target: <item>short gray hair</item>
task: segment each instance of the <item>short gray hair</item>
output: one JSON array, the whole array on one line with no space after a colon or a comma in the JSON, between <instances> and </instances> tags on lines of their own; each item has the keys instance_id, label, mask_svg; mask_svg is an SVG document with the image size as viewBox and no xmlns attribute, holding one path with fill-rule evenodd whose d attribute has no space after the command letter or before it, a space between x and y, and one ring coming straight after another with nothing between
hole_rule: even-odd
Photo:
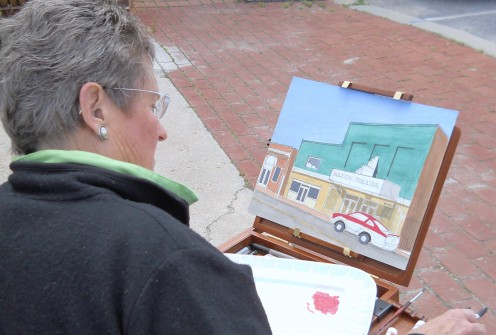
<instances>
[{"instance_id":1,"label":"short gray hair","mask_svg":"<svg viewBox=\"0 0 496 335\"><path fill-rule=\"evenodd\" d=\"M147 56L153 61L155 55L153 45L147 29L138 19L110 0L31 0L25 4L22 10L13 17L0 19L0 116L5 129L12 141L12 151L16 154L27 154L38 150L41 144L58 143L61 138L76 128L80 119L79 114L79 90L85 82L96 82L105 87L128 87L133 88L138 80L144 78L145 70L143 59ZM106 90L109 95L119 107L124 108L128 102L125 96L118 90Z\"/></svg>"}]
</instances>

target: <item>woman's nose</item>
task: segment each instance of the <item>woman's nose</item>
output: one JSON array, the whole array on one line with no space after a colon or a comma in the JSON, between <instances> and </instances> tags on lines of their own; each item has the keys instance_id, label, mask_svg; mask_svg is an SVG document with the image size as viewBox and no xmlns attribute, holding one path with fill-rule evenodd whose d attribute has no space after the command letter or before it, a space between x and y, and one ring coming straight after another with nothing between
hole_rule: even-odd
<instances>
[{"instance_id":1,"label":"woman's nose","mask_svg":"<svg viewBox=\"0 0 496 335\"><path fill-rule=\"evenodd\" d=\"M167 133L165 128L160 121L160 120L157 119L158 129L158 141L165 141L167 138Z\"/></svg>"}]
</instances>

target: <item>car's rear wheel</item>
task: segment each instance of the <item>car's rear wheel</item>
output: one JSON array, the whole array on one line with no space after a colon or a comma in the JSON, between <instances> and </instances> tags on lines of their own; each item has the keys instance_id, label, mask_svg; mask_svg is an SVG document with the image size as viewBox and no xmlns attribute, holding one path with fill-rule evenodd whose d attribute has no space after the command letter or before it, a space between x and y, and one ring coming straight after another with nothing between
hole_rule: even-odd
<instances>
[{"instance_id":1,"label":"car's rear wheel","mask_svg":"<svg viewBox=\"0 0 496 335\"><path fill-rule=\"evenodd\" d=\"M341 232L345 229L345 225L343 221L337 221L336 223L335 221L334 227L335 231L340 232Z\"/></svg>"},{"instance_id":2,"label":"car's rear wheel","mask_svg":"<svg viewBox=\"0 0 496 335\"><path fill-rule=\"evenodd\" d=\"M358 239L361 244L368 244L370 242L371 238L371 237L368 233L364 232L363 232L359 234Z\"/></svg>"}]
</instances>

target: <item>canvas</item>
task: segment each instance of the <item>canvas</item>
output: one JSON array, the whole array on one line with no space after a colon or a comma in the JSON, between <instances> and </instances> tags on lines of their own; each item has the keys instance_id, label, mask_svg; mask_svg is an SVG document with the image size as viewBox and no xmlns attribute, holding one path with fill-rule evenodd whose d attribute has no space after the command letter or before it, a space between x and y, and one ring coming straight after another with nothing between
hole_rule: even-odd
<instances>
[{"instance_id":1,"label":"canvas","mask_svg":"<svg viewBox=\"0 0 496 335\"><path fill-rule=\"evenodd\" d=\"M348 89L337 86L295 77L291 83L268 149L249 207L251 213L333 244L350 250L402 270L406 268L413 248L458 115L457 111L429 106Z\"/></svg>"}]
</instances>

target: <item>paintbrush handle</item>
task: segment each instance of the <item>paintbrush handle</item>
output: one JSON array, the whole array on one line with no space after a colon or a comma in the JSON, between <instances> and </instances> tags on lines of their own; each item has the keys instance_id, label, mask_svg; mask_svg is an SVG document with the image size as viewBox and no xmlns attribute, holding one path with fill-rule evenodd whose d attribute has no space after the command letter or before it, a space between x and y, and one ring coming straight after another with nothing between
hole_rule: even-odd
<instances>
[{"instance_id":1,"label":"paintbrush handle","mask_svg":"<svg viewBox=\"0 0 496 335\"><path fill-rule=\"evenodd\" d=\"M394 321L398 318L398 317L411 303L411 301L409 301L402 306L386 321L376 330L370 335L378 335L387 327Z\"/></svg>"}]
</instances>

